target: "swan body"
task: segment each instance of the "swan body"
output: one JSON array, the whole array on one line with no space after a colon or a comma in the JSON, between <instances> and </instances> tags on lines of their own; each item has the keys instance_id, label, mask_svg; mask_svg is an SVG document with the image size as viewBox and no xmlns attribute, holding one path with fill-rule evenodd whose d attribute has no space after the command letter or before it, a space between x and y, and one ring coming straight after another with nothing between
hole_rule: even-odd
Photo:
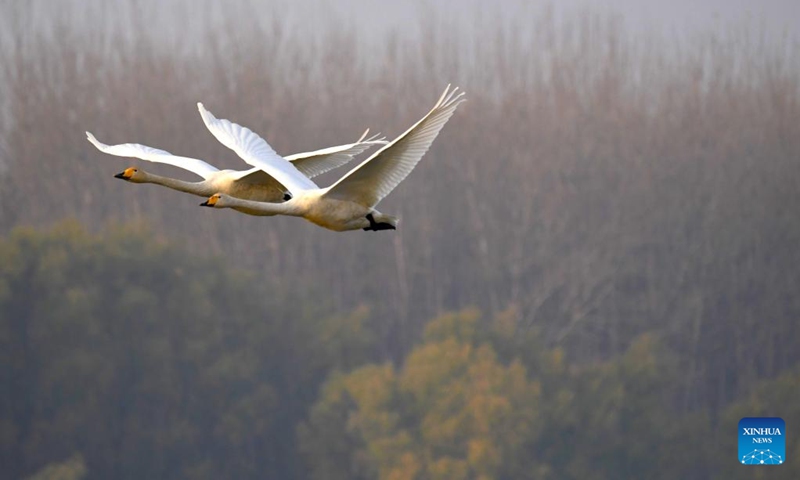
<instances>
[{"instance_id":1,"label":"swan body","mask_svg":"<svg viewBox=\"0 0 800 480\"><path fill-rule=\"evenodd\" d=\"M198 196L207 197L219 191L232 196L262 202L278 202L287 199L287 189L272 176L255 167L244 171L228 170L219 170L203 160L173 155L166 151L139 144L128 143L110 146L98 141L92 133L86 132L88 141L101 151L111 155L137 158L148 161L172 165L189 171L201 177L203 181L191 182L153 174L136 167L128 168L114 177L134 183L151 183ZM298 171L304 176L313 177L348 163L357 155L376 145L384 145L388 142L377 136L366 138L368 130L354 143L336 146L316 151L301 153L289 156L285 160L293 163ZM203 108L202 104L197 104L202 116L209 113Z\"/></svg>"},{"instance_id":2,"label":"swan body","mask_svg":"<svg viewBox=\"0 0 800 480\"><path fill-rule=\"evenodd\" d=\"M380 230L395 229L398 223L398 218L380 213L375 209L353 201L325 197L328 188L308 191L300 192L290 199L282 203L267 203L242 199L219 193L213 195L200 205L217 208L232 208L242 213L257 216L273 216L280 215L301 217L317 225L327 229L336 231L363 230Z\"/></svg>"},{"instance_id":3,"label":"swan body","mask_svg":"<svg viewBox=\"0 0 800 480\"><path fill-rule=\"evenodd\" d=\"M308 178L302 175L294 165L277 155L261 137L249 130L227 120L214 118L209 112L204 117L208 129L222 143L232 149L249 164L273 176L290 191L292 197L283 203L267 203L238 198L218 192L200 205L215 208L233 208L243 213L260 216L284 215L301 217L319 226L336 231L344 231L361 229L373 231L395 229L399 219L379 212L373 208L400 183L416 166L463 99L463 93L457 94L457 88L451 91L449 85L429 113L396 139L386 145L331 186L320 189Z\"/></svg>"},{"instance_id":4,"label":"swan body","mask_svg":"<svg viewBox=\"0 0 800 480\"><path fill-rule=\"evenodd\" d=\"M154 174L135 167L130 167L113 177L125 180L131 183L148 183L160 185L175 190L203 197L207 197L215 192L224 192L235 197L249 199L261 202L269 202L282 201L286 195L283 187L271 177L256 169L244 171L228 170L221 170L209 173L204 180L196 182L186 181Z\"/></svg>"}]
</instances>

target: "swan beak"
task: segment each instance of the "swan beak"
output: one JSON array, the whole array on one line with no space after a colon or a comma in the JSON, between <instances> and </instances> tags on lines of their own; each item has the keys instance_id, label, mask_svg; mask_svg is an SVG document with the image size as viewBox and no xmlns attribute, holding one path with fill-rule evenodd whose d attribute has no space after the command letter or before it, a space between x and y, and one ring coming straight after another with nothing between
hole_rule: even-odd
<instances>
[{"instance_id":1,"label":"swan beak","mask_svg":"<svg viewBox=\"0 0 800 480\"><path fill-rule=\"evenodd\" d=\"M205 202L201 203L200 206L210 207L214 207L220 197L217 195L212 195L212 196L208 198Z\"/></svg>"},{"instance_id":2,"label":"swan beak","mask_svg":"<svg viewBox=\"0 0 800 480\"><path fill-rule=\"evenodd\" d=\"M137 171L137 169L133 167L128 167L130 168L127 168L122 172L114 176L116 178L122 179L127 181L131 180L134 175Z\"/></svg>"}]
</instances>

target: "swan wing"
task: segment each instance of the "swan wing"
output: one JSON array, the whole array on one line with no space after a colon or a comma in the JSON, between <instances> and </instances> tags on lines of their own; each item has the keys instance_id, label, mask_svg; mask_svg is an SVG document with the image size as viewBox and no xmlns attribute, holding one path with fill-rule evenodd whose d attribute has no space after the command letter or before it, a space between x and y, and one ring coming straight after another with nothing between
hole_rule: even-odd
<instances>
[{"instance_id":1,"label":"swan wing","mask_svg":"<svg viewBox=\"0 0 800 480\"><path fill-rule=\"evenodd\" d=\"M191 158L172 155L167 151L154 148L145 145L132 143L120 144L111 146L98 141L93 134L87 131L87 139L100 151L107 154L123 157L131 157L153 162L167 164L187 170L196 174L205 179L208 179L210 175L218 171L218 169L202 160Z\"/></svg>"},{"instance_id":2,"label":"swan wing","mask_svg":"<svg viewBox=\"0 0 800 480\"><path fill-rule=\"evenodd\" d=\"M207 128L222 144L231 149L248 164L264 171L289 190L293 195L300 191L313 189L317 188L316 184L303 174L291 163L277 154L265 140L250 129L224 119L218 119L199 102L198 109Z\"/></svg>"},{"instance_id":3,"label":"swan wing","mask_svg":"<svg viewBox=\"0 0 800 480\"><path fill-rule=\"evenodd\" d=\"M250 169L242 171L238 171L231 174L231 177L235 182L250 185L257 185L269 188L270 187L282 191L287 191L286 187L284 186L273 177L259 168L255 167Z\"/></svg>"},{"instance_id":4,"label":"swan wing","mask_svg":"<svg viewBox=\"0 0 800 480\"><path fill-rule=\"evenodd\" d=\"M392 191L413 169L418 163L463 99L463 93L456 94L458 87L449 92L449 85L430 112L399 137L382 148L343 177L326 191L325 196L329 197L354 201L371 208Z\"/></svg>"},{"instance_id":5,"label":"swan wing","mask_svg":"<svg viewBox=\"0 0 800 480\"><path fill-rule=\"evenodd\" d=\"M295 154L284 158L293 163L296 168L309 179L334 169L342 166L352 161L354 157L359 155L373 146L382 145L386 145L385 137L378 138L380 135L375 135L369 138L365 138L370 129L367 129L360 139L353 143L341 145L315 151Z\"/></svg>"}]
</instances>

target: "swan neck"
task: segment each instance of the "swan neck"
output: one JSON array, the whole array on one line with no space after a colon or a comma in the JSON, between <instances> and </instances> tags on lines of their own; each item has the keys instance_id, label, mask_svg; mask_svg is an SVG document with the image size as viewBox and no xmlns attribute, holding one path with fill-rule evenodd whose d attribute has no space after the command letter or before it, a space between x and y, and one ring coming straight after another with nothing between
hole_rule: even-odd
<instances>
[{"instance_id":1,"label":"swan neck","mask_svg":"<svg viewBox=\"0 0 800 480\"><path fill-rule=\"evenodd\" d=\"M207 189L203 188L202 182L190 182L168 177L161 176L152 174L148 174L147 181L146 183L153 183L179 191L200 196L208 196L216 192L208 193Z\"/></svg>"},{"instance_id":2,"label":"swan neck","mask_svg":"<svg viewBox=\"0 0 800 480\"><path fill-rule=\"evenodd\" d=\"M226 206L229 207L244 209L253 214L268 216L278 215L297 216L302 216L303 212L295 200L290 200L282 203L260 202L230 197Z\"/></svg>"}]
</instances>

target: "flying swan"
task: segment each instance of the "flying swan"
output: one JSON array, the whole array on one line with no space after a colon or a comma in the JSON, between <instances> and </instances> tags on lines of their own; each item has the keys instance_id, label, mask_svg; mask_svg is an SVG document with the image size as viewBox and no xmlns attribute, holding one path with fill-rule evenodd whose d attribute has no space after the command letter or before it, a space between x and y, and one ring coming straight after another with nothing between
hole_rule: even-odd
<instances>
[{"instance_id":1,"label":"flying swan","mask_svg":"<svg viewBox=\"0 0 800 480\"><path fill-rule=\"evenodd\" d=\"M374 207L398 185L414 168L462 101L463 92L456 95L458 88L451 90L449 84L430 112L404 133L378 151L328 188L319 188L294 165L276 154L265 140L250 130L224 119L218 119L206 111L201 113L208 128L219 141L235 151L245 162L266 172L287 188L292 198L282 203L268 203L239 199L223 193L216 193L200 206L219 208L233 208L247 214L261 216L287 215L301 217L319 226L336 231L358 230L375 231L397 228L397 218L377 212Z\"/></svg>"},{"instance_id":2,"label":"flying swan","mask_svg":"<svg viewBox=\"0 0 800 480\"><path fill-rule=\"evenodd\" d=\"M128 168L114 177L134 183L153 183L183 192L205 197L220 192L236 197L262 202L279 202L289 198L286 188L259 168L252 168L244 171L220 170L203 160L173 155L166 151L139 144L129 143L110 146L98 141L93 134L87 131L87 139L102 152L116 156L137 158L151 162L167 164L185 169L202 177L202 181L192 182L156 175L135 167ZM317 151L301 153L285 157L288 161L293 163L300 173L310 178L321 174L350 162L353 158L374 145L386 145L386 141L376 135L366 139L367 131L354 143L331 147ZM201 104L197 104L202 114L204 110Z\"/></svg>"}]
</instances>

